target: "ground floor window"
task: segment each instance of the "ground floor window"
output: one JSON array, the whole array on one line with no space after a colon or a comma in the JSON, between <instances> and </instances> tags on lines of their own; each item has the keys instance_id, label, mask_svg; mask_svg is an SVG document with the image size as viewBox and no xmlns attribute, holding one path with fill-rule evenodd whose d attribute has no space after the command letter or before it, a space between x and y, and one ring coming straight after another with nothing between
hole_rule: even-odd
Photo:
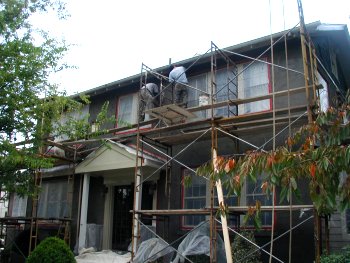
<instances>
[{"instance_id":1,"label":"ground floor window","mask_svg":"<svg viewBox=\"0 0 350 263\"><path fill-rule=\"evenodd\" d=\"M41 191L39 196L38 209L38 217L49 218L63 218L68 216L67 192L67 180L52 180L48 181L42 181Z\"/></svg>"},{"instance_id":2,"label":"ground floor window","mask_svg":"<svg viewBox=\"0 0 350 263\"><path fill-rule=\"evenodd\" d=\"M209 181L202 177L196 175L191 171L187 169L183 169L183 177L187 176L191 176L191 183L188 187L182 186L182 209L199 209L207 207L210 207L210 192ZM262 192L261 185L263 176L262 178L258 179L256 183L247 182L241 196L240 205L254 205L258 199L261 203L261 205L272 205L272 197L267 198L266 194ZM201 222L205 220L206 216L204 215L187 215L182 217L182 228L191 228L197 225ZM223 187L224 201L229 206L238 206L238 196L228 195L228 190ZM272 212L262 212L262 225L265 227L270 227L272 220ZM229 215L228 222L230 226L234 227L240 222L242 225L242 220L236 215ZM214 188L214 193L215 199L214 206L218 206L216 190ZM253 225L253 222L249 222L248 225Z\"/></svg>"},{"instance_id":3,"label":"ground floor window","mask_svg":"<svg viewBox=\"0 0 350 263\"><path fill-rule=\"evenodd\" d=\"M346 218L346 225L347 233L350 234L350 209L347 209L345 214Z\"/></svg>"},{"instance_id":4,"label":"ground floor window","mask_svg":"<svg viewBox=\"0 0 350 263\"><path fill-rule=\"evenodd\" d=\"M10 214L14 217L24 217L26 216L27 202L28 197L27 196L21 197L18 194L14 193L12 203L13 203L12 208L12 214Z\"/></svg>"}]
</instances>

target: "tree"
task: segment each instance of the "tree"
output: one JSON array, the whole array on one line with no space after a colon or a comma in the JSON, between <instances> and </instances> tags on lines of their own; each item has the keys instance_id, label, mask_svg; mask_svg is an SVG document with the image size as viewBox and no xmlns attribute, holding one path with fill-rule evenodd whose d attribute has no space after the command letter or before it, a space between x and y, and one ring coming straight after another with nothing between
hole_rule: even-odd
<instances>
[{"instance_id":1,"label":"tree","mask_svg":"<svg viewBox=\"0 0 350 263\"><path fill-rule=\"evenodd\" d=\"M233 193L239 196L246 179L256 182L258 176L263 176L263 182L261 187L267 194L271 193L273 186L280 187L280 203L289 198L293 194L300 196L298 184L301 180L309 182L309 195L319 215L327 215L333 213L338 207L342 210L350 207L350 146L346 143L350 137L350 123L348 119L350 108L350 98L348 94L343 105L336 108L331 107L325 112L319 112L314 122L303 126L294 135L286 140L285 145L278 147L273 151L252 151L247 153L239 159L217 157L218 172L214 172L212 163L208 163L202 166L197 170L197 174L204 176L210 175L215 181L218 177L224 181L224 185ZM245 220L252 218L257 228L262 224L259 219L260 211L260 202L249 206ZM221 212L225 212L225 207L221 206Z\"/></svg>"},{"instance_id":2,"label":"tree","mask_svg":"<svg viewBox=\"0 0 350 263\"><path fill-rule=\"evenodd\" d=\"M55 0L38 0L34 1L22 0L8 0L0 2L0 172L0 191L16 192L22 195L34 193L32 174L36 169L52 166L52 160L39 152L43 145L43 137L51 134L54 123L59 117L63 110L75 110L82 104L64 96L64 92L58 92L56 85L50 83L48 79L50 74L68 67L60 62L68 48L66 44L50 37L46 32L34 28L30 22L30 17L37 13L52 10L61 18L65 18L66 14L63 3ZM18 143L18 141L25 141L25 143Z\"/></svg>"}]
</instances>

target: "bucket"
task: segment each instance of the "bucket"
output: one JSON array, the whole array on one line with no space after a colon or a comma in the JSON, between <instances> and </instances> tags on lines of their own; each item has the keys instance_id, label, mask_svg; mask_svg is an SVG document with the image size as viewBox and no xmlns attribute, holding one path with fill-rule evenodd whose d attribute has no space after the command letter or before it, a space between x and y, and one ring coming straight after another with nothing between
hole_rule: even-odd
<instances>
[{"instance_id":1,"label":"bucket","mask_svg":"<svg viewBox=\"0 0 350 263\"><path fill-rule=\"evenodd\" d=\"M209 103L209 96L205 94L201 95L199 97L199 106L201 106L208 105Z\"/></svg>"}]
</instances>

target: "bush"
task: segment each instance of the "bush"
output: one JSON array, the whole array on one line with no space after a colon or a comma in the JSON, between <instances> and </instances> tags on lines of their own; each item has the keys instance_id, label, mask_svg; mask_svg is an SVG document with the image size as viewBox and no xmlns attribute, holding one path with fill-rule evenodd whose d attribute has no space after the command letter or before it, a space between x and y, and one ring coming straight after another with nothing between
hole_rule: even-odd
<instances>
[{"instance_id":1,"label":"bush","mask_svg":"<svg viewBox=\"0 0 350 263\"><path fill-rule=\"evenodd\" d=\"M27 259L26 263L76 263L73 253L64 241L58 238L54 237L50 237L43 240L34 250Z\"/></svg>"},{"instance_id":2,"label":"bush","mask_svg":"<svg viewBox=\"0 0 350 263\"><path fill-rule=\"evenodd\" d=\"M256 250L256 246L255 246L240 236L236 235L232 244L232 251L234 262L238 261L242 263L261 263L260 259L261 253L259 250L254 253L251 253ZM255 243L254 233L251 231L244 231L244 230L239 233L243 236L254 243Z\"/></svg>"},{"instance_id":3,"label":"bush","mask_svg":"<svg viewBox=\"0 0 350 263\"><path fill-rule=\"evenodd\" d=\"M348 246L340 251L340 252L327 255L325 254L321 256L320 262L323 263L350 263L350 246Z\"/></svg>"}]
</instances>

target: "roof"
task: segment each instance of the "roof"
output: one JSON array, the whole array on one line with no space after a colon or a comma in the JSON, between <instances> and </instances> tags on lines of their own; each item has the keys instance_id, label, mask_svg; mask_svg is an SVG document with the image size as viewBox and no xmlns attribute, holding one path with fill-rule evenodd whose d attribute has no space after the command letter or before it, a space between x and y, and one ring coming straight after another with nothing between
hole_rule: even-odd
<instances>
[{"instance_id":1,"label":"roof","mask_svg":"<svg viewBox=\"0 0 350 263\"><path fill-rule=\"evenodd\" d=\"M130 169L134 169L136 162L136 150L128 146L113 141L107 140L104 144L87 156L84 161L77 165L75 171L77 173L85 173L105 171L116 170ZM163 161L146 153L142 153L142 165L156 168L160 167ZM141 161L139 158L139 166L141 166Z\"/></svg>"},{"instance_id":2,"label":"roof","mask_svg":"<svg viewBox=\"0 0 350 263\"><path fill-rule=\"evenodd\" d=\"M342 55L338 56L342 67L346 68L350 68L350 39L347 25L343 24L323 24L318 21L306 25L307 30L311 37L324 35L331 36L334 41L339 47L339 51ZM100 86L80 93L92 96L100 94L108 91L121 89L134 84L139 84L139 80L142 74L140 73ZM267 47L271 44L271 35L269 35L228 47L224 48L224 50L233 51L239 53L243 53L252 50ZM276 33L272 35L272 38L276 41L287 33L290 40L292 38L299 38L299 28L296 27L291 30L287 30ZM197 60L200 56L197 56L176 62L176 64L180 64L185 66L189 66ZM163 75L167 75L169 72L169 65L166 65L153 70ZM211 55L209 52L201 56L203 60L209 59ZM350 75L345 73L346 82L350 87ZM74 98L79 96L79 94L71 96Z\"/></svg>"}]
</instances>

